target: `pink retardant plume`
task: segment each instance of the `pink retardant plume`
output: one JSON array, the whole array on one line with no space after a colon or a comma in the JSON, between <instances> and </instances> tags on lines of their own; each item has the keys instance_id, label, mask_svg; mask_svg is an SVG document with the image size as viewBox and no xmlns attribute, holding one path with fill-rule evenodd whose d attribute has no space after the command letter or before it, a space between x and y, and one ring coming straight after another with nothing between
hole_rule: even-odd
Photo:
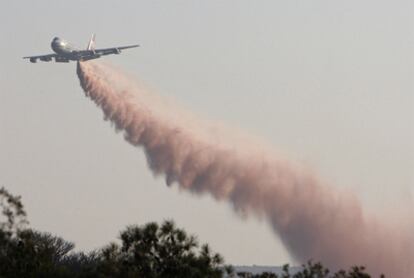
<instances>
[{"instance_id":1,"label":"pink retardant plume","mask_svg":"<svg viewBox=\"0 0 414 278\"><path fill-rule=\"evenodd\" d=\"M375 274L384 273L389 277L406 278L414 275L414 241L412 223L404 225L389 224L387 220L379 221L364 212L360 203L354 195L339 191L323 182L311 172L280 157L271 150L257 148L259 143L240 137L239 141L224 133L217 134L218 128L203 122L198 122L177 108L172 108L146 90L138 88L135 82L113 67L97 63L78 63L77 71L84 93L103 110L105 118L113 123L116 129L124 132L125 139L134 146L142 146L145 152L149 167L155 175L161 175L165 177L167 184L178 184L180 188L197 194L210 193L215 199L229 201L237 212L244 215L254 215L266 219L283 242L293 259L301 263L311 260L319 261L335 270L356 265L365 265L369 272Z\"/></svg>"}]
</instances>

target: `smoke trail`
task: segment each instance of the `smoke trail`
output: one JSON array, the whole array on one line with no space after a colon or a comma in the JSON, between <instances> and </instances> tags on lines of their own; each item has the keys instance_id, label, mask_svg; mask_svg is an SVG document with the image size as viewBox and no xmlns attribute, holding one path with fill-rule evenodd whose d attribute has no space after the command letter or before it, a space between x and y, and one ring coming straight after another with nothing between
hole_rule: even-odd
<instances>
[{"instance_id":1,"label":"smoke trail","mask_svg":"<svg viewBox=\"0 0 414 278\"><path fill-rule=\"evenodd\" d=\"M251 213L266 218L282 240L292 257L301 262L311 259L320 261L332 268L346 268L352 265L365 265L372 272L384 272L395 277L408 277L408 273L414 271L413 265L414 247L411 224L394 226L383 224L364 214L358 200L351 194L336 191L322 182L310 172L272 155L271 151L258 151L254 144L241 143L237 147L234 140L227 141L211 135L211 129L177 116L178 111L171 112L152 96L142 90L136 88L131 81L118 71L101 64L88 62L78 64L77 71L83 91L104 111L105 118L114 123L116 129L124 131L125 139L133 145L143 147L151 170L157 175L164 175L168 184L176 182L183 189L198 193L209 193L217 199L229 201L237 212L244 214Z\"/></svg>"}]
</instances>

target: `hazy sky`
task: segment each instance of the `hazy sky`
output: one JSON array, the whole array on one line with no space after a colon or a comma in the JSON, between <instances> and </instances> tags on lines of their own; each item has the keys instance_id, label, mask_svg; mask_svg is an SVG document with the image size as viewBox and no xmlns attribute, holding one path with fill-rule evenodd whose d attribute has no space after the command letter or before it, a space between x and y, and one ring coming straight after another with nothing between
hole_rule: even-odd
<instances>
[{"instance_id":1,"label":"hazy sky","mask_svg":"<svg viewBox=\"0 0 414 278\"><path fill-rule=\"evenodd\" d=\"M75 64L30 63L21 56L51 53L50 40L58 35L84 49L92 32L97 34L97 48L139 43L143 47L104 59L135 76L159 94L170 97L205 118L224 123L260 137L290 158L301 162L317 172L334 186L345 188L356 193L367 210L381 216L404 211L407 218L414 216L414 1L355 1L303 0L299 1L16 1L2 2L0 9L1 57L0 72L0 183L16 194L22 195L32 227L58 234L76 243L79 249L91 250L115 239L126 225L170 218L189 231L197 234L202 242L208 242L231 263L246 264L282 264L291 261L288 254L265 222L251 218L244 220L234 214L227 204L214 202L210 197L198 197L166 187L162 179L154 179L147 168L142 150L131 146L103 120L102 113L92 102L84 97L75 73Z\"/></svg>"}]
</instances>

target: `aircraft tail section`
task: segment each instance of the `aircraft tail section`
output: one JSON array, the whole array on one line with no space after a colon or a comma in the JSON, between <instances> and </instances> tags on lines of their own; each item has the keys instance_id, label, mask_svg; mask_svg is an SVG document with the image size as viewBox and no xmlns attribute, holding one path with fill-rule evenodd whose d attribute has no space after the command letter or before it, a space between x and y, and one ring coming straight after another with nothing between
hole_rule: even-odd
<instances>
[{"instance_id":1,"label":"aircraft tail section","mask_svg":"<svg viewBox=\"0 0 414 278\"><path fill-rule=\"evenodd\" d=\"M89 41L87 48L87 50L91 50L94 51L95 49L95 34L92 34L92 35Z\"/></svg>"}]
</instances>

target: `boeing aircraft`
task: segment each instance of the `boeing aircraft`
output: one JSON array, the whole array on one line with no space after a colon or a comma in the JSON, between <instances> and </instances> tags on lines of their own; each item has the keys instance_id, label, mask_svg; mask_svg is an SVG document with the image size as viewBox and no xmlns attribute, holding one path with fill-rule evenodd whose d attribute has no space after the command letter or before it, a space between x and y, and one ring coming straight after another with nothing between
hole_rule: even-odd
<instances>
[{"instance_id":1,"label":"boeing aircraft","mask_svg":"<svg viewBox=\"0 0 414 278\"><path fill-rule=\"evenodd\" d=\"M65 40L58 37L54 38L51 43L51 48L55 53L51 54L32 56L23 57L23 59L29 59L31 63L36 63L38 60L48 62L53 59L57 62L81 61L85 61L100 58L101 56L113 54L120 54L121 50L138 47L140 45L134 45L115 47L111 48L95 49L95 35L92 36L85 51L76 48Z\"/></svg>"}]
</instances>

